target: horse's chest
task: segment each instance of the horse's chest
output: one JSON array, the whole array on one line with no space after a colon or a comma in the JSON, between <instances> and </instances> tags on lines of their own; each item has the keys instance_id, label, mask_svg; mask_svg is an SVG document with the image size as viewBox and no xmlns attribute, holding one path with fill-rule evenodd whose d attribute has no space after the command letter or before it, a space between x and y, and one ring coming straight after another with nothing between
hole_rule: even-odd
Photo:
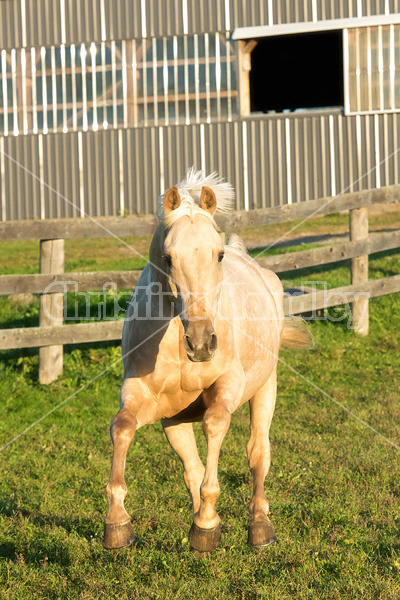
<instances>
[{"instance_id":1,"label":"horse's chest","mask_svg":"<svg viewBox=\"0 0 400 600\"><path fill-rule=\"evenodd\" d=\"M157 395L164 394L169 394L174 395L182 393L196 393L201 391L212 383L212 375L203 372L207 370L192 363L187 365L179 361L162 361L161 364L157 364L155 369L149 377L148 382L153 390Z\"/></svg>"}]
</instances>

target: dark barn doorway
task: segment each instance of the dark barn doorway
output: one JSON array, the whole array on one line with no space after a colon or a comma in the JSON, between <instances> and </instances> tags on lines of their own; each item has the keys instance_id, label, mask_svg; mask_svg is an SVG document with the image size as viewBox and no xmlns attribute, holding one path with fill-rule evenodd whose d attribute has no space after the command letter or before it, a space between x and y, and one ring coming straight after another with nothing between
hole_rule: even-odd
<instances>
[{"instance_id":1,"label":"dark barn doorway","mask_svg":"<svg viewBox=\"0 0 400 600\"><path fill-rule=\"evenodd\" d=\"M251 56L250 89L252 112L279 112L289 110L344 106L342 31L331 31L327 32L279 36L260 39Z\"/></svg>"}]
</instances>

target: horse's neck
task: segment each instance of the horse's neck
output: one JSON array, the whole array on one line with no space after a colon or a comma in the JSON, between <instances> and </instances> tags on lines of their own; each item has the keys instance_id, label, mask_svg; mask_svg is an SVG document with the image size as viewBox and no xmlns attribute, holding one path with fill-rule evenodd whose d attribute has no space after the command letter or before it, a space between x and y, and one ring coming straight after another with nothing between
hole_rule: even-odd
<instances>
[{"instance_id":1,"label":"horse's neck","mask_svg":"<svg viewBox=\"0 0 400 600\"><path fill-rule=\"evenodd\" d=\"M154 234L151 242L149 254L150 264L151 281L156 282L161 284L163 289L165 289L167 280L166 274L164 272L164 267L162 258L165 234L164 227L160 224L159 224Z\"/></svg>"}]
</instances>

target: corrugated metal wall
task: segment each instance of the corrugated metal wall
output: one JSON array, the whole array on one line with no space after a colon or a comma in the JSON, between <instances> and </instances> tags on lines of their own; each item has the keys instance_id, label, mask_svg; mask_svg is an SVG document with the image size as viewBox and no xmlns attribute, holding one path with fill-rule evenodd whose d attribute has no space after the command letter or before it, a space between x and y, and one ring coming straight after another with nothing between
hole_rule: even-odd
<instances>
[{"instance_id":1,"label":"corrugated metal wall","mask_svg":"<svg viewBox=\"0 0 400 600\"><path fill-rule=\"evenodd\" d=\"M94 216L154 212L157 195L184 177L187 168L192 165L207 172L216 170L236 187L236 208L250 209L304 201L334 195L338 193L399 183L399 114L376 114L345 117L337 110L318 113L287 114L224 122L129 128L91 132L54 133L0 137L0 220L78 216L87 213ZM229 31L244 26L396 13L400 11L400 0L83 0L0 0L0 49L25 48L65 44Z\"/></svg>"},{"instance_id":2,"label":"corrugated metal wall","mask_svg":"<svg viewBox=\"0 0 400 600\"><path fill-rule=\"evenodd\" d=\"M395 13L400 12L400 0L0 0L0 48L5 49L54 45L147 37L157 37L198 33L231 31L237 27L286 23Z\"/></svg>"},{"instance_id":3,"label":"corrugated metal wall","mask_svg":"<svg viewBox=\"0 0 400 600\"><path fill-rule=\"evenodd\" d=\"M344 191L354 191L400 183L400 114L367 115L344 117L340 112L326 112L318 114L251 118L241 121L183 126L149 127L78 133L9 137L0 138L1 205L0 220L80 216L80 209L93 216L155 212L156 197L163 191L181 180L192 164L209 172L216 170L235 186L237 194L236 209L257 208L332 196Z\"/></svg>"}]
</instances>

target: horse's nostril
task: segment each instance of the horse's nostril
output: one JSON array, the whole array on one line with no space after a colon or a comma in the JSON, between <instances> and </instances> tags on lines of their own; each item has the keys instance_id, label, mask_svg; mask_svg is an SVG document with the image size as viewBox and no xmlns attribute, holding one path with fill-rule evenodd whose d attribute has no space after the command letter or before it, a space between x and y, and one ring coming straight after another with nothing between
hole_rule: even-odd
<instances>
[{"instance_id":1,"label":"horse's nostril","mask_svg":"<svg viewBox=\"0 0 400 600\"><path fill-rule=\"evenodd\" d=\"M209 350L210 352L214 352L217 348L217 337L215 334L211 334L211 339L208 345Z\"/></svg>"},{"instance_id":2,"label":"horse's nostril","mask_svg":"<svg viewBox=\"0 0 400 600\"><path fill-rule=\"evenodd\" d=\"M185 340L188 347L190 351L194 352L194 347L191 340L190 335L189 337L186 333L185 338Z\"/></svg>"}]
</instances>

